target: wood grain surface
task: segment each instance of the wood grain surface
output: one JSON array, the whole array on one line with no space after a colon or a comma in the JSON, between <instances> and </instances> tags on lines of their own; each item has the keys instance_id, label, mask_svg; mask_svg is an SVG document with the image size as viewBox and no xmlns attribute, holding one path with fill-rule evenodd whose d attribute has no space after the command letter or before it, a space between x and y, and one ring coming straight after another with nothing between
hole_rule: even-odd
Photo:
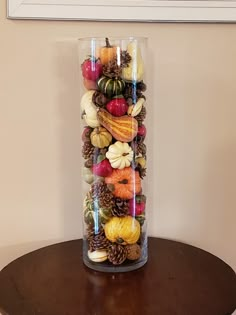
<instances>
[{"instance_id":1,"label":"wood grain surface","mask_svg":"<svg viewBox=\"0 0 236 315\"><path fill-rule=\"evenodd\" d=\"M57 244L40 249L21 257L10 264L0 272L0 308L4 315L140 315L227 315L232 314L236 307L236 276L234 271L220 259L200 249L182 243L156 238L149 238L149 256L148 263L138 270L125 273L103 273L91 270L84 265L82 259L82 240L76 240Z\"/></svg>"}]
</instances>

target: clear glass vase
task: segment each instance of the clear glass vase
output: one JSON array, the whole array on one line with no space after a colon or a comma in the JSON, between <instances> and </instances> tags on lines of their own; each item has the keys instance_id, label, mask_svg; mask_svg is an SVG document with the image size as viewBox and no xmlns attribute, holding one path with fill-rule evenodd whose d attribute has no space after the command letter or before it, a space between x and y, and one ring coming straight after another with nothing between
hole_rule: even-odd
<instances>
[{"instance_id":1,"label":"clear glass vase","mask_svg":"<svg viewBox=\"0 0 236 315\"><path fill-rule=\"evenodd\" d=\"M146 185L146 164L147 156L145 140L147 131L145 126L146 110L146 79L147 39L139 37L119 38L79 38L80 82L79 80L81 116L82 185L83 203L82 207L83 227L83 262L89 267L98 271L115 272L129 271L142 267L147 261L147 254Z\"/></svg>"}]
</instances>

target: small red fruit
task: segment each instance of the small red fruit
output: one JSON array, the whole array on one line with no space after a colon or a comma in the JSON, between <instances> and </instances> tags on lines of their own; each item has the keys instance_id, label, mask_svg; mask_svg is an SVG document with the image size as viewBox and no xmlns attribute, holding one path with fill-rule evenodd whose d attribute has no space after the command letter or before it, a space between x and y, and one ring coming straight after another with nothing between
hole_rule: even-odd
<instances>
[{"instance_id":1,"label":"small red fruit","mask_svg":"<svg viewBox=\"0 0 236 315\"><path fill-rule=\"evenodd\" d=\"M99 62L92 59L86 59L82 64L81 66L82 72L83 77L88 80L96 81L102 74L102 64Z\"/></svg>"},{"instance_id":2,"label":"small red fruit","mask_svg":"<svg viewBox=\"0 0 236 315\"><path fill-rule=\"evenodd\" d=\"M138 127L138 133L137 134L143 137L147 136L146 135L146 131L147 133L145 125L142 124L142 125Z\"/></svg>"},{"instance_id":3,"label":"small red fruit","mask_svg":"<svg viewBox=\"0 0 236 315\"><path fill-rule=\"evenodd\" d=\"M124 97L118 97L113 99L106 104L106 109L114 116L119 117L125 115L127 113L128 107L127 103Z\"/></svg>"},{"instance_id":4,"label":"small red fruit","mask_svg":"<svg viewBox=\"0 0 236 315\"><path fill-rule=\"evenodd\" d=\"M83 82L84 86L87 90L96 90L97 88L97 82L92 80L89 80L84 78Z\"/></svg>"},{"instance_id":5,"label":"small red fruit","mask_svg":"<svg viewBox=\"0 0 236 315\"><path fill-rule=\"evenodd\" d=\"M132 216L136 216L140 215L145 211L146 203L146 196L144 195L136 195L135 198L129 200L129 214Z\"/></svg>"},{"instance_id":6,"label":"small red fruit","mask_svg":"<svg viewBox=\"0 0 236 315\"><path fill-rule=\"evenodd\" d=\"M113 170L110 163L108 159L104 159L99 163L93 165L92 167L92 171L95 175L99 176L104 177L110 176Z\"/></svg>"}]
</instances>

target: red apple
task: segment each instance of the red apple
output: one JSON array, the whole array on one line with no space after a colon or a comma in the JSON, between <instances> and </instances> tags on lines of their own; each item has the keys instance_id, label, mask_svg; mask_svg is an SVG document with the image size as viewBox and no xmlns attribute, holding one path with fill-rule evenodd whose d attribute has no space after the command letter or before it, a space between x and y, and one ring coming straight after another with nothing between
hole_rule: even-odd
<instances>
[{"instance_id":1,"label":"red apple","mask_svg":"<svg viewBox=\"0 0 236 315\"><path fill-rule=\"evenodd\" d=\"M142 124L142 125L138 127L138 133L137 134L143 137L147 136L146 135L146 131L147 133L145 125Z\"/></svg>"},{"instance_id":2,"label":"red apple","mask_svg":"<svg viewBox=\"0 0 236 315\"><path fill-rule=\"evenodd\" d=\"M146 203L146 196L144 195L136 195L135 198L129 200L129 214L132 216L136 216L140 215L145 211Z\"/></svg>"},{"instance_id":3,"label":"red apple","mask_svg":"<svg viewBox=\"0 0 236 315\"><path fill-rule=\"evenodd\" d=\"M84 86L87 90L95 90L97 89L97 85L96 81L90 80L84 78L83 82Z\"/></svg>"},{"instance_id":4,"label":"red apple","mask_svg":"<svg viewBox=\"0 0 236 315\"><path fill-rule=\"evenodd\" d=\"M87 59L82 63L81 68L83 77L88 80L96 81L102 74L103 69L102 68L102 64L98 61L93 60L95 59Z\"/></svg>"},{"instance_id":5,"label":"red apple","mask_svg":"<svg viewBox=\"0 0 236 315\"><path fill-rule=\"evenodd\" d=\"M127 113L128 107L127 103L124 97L118 97L113 99L106 104L106 109L114 116L119 117L125 115Z\"/></svg>"},{"instance_id":6,"label":"red apple","mask_svg":"<svg viewBox=\"0 0 236 315\"><path fill-rule=\"evenodd\" d=\"M106 177L112 174L113 168L112 168L110 163L108 159L105 159L100 162L92 166L92 171L95 175L103 177Z\"/></svg>"}]
</instances>

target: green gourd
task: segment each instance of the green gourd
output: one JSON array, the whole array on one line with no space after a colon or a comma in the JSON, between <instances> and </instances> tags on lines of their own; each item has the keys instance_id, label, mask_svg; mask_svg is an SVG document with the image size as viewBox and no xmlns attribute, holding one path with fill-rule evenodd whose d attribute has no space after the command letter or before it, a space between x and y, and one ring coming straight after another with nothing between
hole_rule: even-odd
<instances>
[{"instance_id":1,"label":"green gourd","mask_svg":"<svg viewBox=\"0 0 236 315\"><path fill-rule=\"evenodd\" d=\"M124 80L116 78L111 78L104 76L102 76L97 82L98 87L101 92L105 94L109 97L113 97L122 94L123 91L125 87L125 83Z\"/></svg>"},{"instance_id":2,"label":"green gourd","mask_svg":"<svg viewBox=\"0 0 236 315\"><path fill-rule=\"evenodd\" d=\"M85 198L84 201L83 208L84 222L89 225L97 226L101 226L101 224L104 224L109 221L112 215L111 212L111 208L106 208L100 207L97 201L98 200L93 200L90 193L88 193Z\"/></svg>"}]
</instances>

